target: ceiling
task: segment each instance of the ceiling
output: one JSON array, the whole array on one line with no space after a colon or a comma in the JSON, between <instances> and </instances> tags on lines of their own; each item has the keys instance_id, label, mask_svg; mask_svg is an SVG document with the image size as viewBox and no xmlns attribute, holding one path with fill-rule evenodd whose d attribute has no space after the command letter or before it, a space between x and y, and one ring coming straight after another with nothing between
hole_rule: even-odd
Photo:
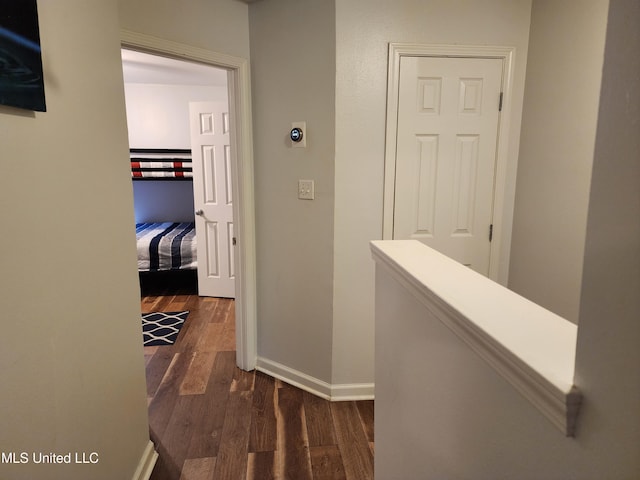
<instances>
[{"instance_id":1,"label":"ceiling","mask_svg":"<svg viewBox=\"0 0 640 480\"><path fill-rule=\"evenodd\" d=\"M121 52L124 78L124 83L137 83L171 85L194 85L217 86L227 86L227 70L207 65L123 49Z\"/></svg>"}]
</instances>

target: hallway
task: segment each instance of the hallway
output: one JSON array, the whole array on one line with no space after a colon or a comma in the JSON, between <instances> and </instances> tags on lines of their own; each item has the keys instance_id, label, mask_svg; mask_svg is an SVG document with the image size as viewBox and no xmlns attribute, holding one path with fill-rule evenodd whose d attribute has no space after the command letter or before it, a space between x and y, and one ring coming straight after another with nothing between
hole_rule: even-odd
<instances>
[{"instance_id":1,"label":"hallway","mask_svg":"<svg viewBox=\"0 0 640 480\"><path fill-rule=\"evenodd\" d=\"M184 295L142 296L142 312L190 310L189 316L174 346L145 347L145 356L151 437L160 456L151 478L157 480L241 479L350 480L373 479L373 401L349 402L329 402L259 372L245 372L235 367L234 300Z\"/></svg>"}]
</instances>

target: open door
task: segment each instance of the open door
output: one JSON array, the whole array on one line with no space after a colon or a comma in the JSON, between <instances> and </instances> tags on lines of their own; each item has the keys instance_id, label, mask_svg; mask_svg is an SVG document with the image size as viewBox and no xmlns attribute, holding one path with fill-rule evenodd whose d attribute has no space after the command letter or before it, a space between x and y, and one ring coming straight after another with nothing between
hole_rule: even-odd
<instances>
[{"instance_id":1,"label":"open door","mask_svg":"<svg viewBox=\"0 0 640 480\"><path fill-rule=\"evenodd\" d=\"M204 296L235 298L234 243L233 207L228 106L226 102L191 102L190 107L190 123L193 166L193 182L198 263L198 283L199 295Z\"/></svg>"}]
</instances>

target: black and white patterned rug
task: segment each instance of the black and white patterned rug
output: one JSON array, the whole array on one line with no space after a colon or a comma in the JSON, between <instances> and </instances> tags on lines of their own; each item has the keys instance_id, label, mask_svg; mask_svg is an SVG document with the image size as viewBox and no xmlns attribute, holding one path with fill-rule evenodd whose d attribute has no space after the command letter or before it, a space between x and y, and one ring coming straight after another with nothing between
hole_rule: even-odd
<instances>
[{"instance_id":1,"label":"black and white patterned rug","mask_svg":"<svg viewBox=\"0 0 640 480\"><path fill-rule=\"evenodd\" d=\"M190 311L183 311L181 312L155 312L142 314L143 336L144 346L169 345L174 343Z\"/></svg>"}]
</instances>

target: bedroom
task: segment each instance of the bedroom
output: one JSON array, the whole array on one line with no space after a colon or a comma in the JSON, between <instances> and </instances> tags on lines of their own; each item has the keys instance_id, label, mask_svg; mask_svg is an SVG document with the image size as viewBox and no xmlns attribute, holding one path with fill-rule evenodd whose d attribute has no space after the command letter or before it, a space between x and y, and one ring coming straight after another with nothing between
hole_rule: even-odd
<instances>
[{"instance_id":1,"label":"bedroom","mask_svg":"<svg viewBox=\"0 0 640 480\"><path fill-rule=\"evenodd\" d=\"M134 211L139 250L138 264L142 294L165 292L196 293L199 286L201 294L210 296L233 297L233 289L218 282L212 285L209 276L202 267L210 267L212 263L206 259L207 252L201 252L201 270L197 274L197 236L202 246L206 235L210 236L210 227L203 214L197 219L202 221L197 233L194 197L199 210L203 205L200 199L210 194L203 186L202 177L212 174L195 166L196 186L202 186L194 191L194 177L191 149L193 140L190 126L198 124L197 113L190 113L190 102L216 102L224 111L228 103L227 74L225 70L199 64L123 49L122 56L134 199ZM232 256L228 254L212 264L223 266L232 264ZM221 244L232 244L232 228L226 237L221 239ZM221 252L229 252L229 248L220 248ZM196 160L201 148L193 154ZM228 122L223 128L228 132ZM192 122L190 116L197 115Z\"/></svg>"}]
</instances>

